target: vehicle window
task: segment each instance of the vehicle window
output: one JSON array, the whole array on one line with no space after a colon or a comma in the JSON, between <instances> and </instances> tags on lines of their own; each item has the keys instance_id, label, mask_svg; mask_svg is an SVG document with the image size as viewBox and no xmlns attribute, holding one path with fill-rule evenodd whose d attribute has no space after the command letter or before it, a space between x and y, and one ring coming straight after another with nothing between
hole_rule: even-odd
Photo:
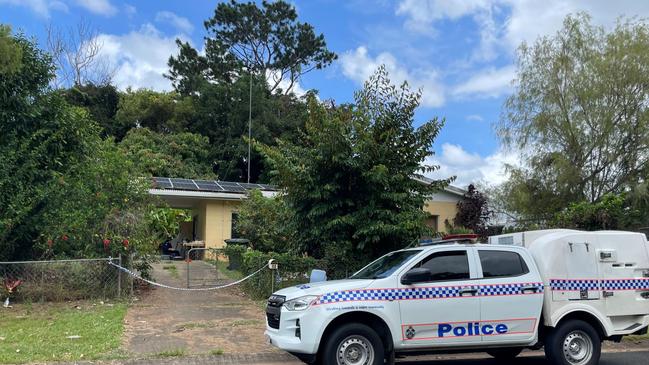
<instances>
[{"instance_id":1,"label":"vehicle window","mask_svg":"<svg viewBox=\"0 0 649 365\"><path fill-rule=\"evenodd\" d=\"M470 278L470 272L467 252L463 250L457 251L450 251L434 253L419 263L418 267L429 269L432 272L431 281L462 280Z\"/></svg>"},{"instance_id":2,"label":"vehicle window","mask_svg":"<svg viewBox=\"0 0 649 365\"><path fill-rule=\"evenodd\" d=\"M388 277L410 259L420 253L422 250L407 250L405 251L396 251L385 255L373 262L350 277L350 279L378 279Z\"/></svg>"},{"instance_id":3,"label":"vehicle window","mask_svg":"<svg viewBox=\"0 0 649 365\"><path fill-rule=\"evenodd\" d=\"M500 277L517 276L527 274L529 270L523 258L517 252L501 251L480 250L479 255L483 272L483 277L486 278Z\"/></svg>"}]
</instances>

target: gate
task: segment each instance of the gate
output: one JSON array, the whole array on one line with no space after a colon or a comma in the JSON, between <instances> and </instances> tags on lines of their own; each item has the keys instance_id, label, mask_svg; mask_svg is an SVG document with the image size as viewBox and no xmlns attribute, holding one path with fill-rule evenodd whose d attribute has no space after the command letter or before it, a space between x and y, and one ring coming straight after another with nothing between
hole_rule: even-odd
<instances>
[{"instance_id":1,"label":"gate","mask_svg":"<svg viewBox=\"0 0 649 365\"><path fill-rule=\"evenodd\" d=\"M225 261L222 249L210 248L193 248L187 251L186 258L186 288L192 288L224 285L234 281L226 275L226 268L227 262Z\"/></svg>"}]
</instances>

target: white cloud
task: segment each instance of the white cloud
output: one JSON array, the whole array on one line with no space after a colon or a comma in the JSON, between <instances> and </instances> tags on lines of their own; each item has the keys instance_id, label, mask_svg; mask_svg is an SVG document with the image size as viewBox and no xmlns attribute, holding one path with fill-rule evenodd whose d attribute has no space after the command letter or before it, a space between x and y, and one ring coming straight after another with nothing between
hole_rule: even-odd
<instances>
[{"instance_id":1,"label":"white cloud","mask_svg":"<svg viewBox=\"0 0 649 365\"><path fill-rule=\"evenodd\" d=\"M409 71L404 66L399 64L394 56L388 52L383 52L374 57L369 56L367 48L361 46L354 50L347 51L341 55L340 61L344 75L360 84L366 81L381 65L385 65L387 71L392 82L396 84L400 84L407 81L410 86L422 89L422 105L430 107L438 107L443 105L445 101L443 86L439 83L437 70L431 69L426 70L422 69Z\"/></svg>"},{"instance_id":2,"label":"white cloud","mask_svg":"<svg viewBox=\"0 0 649 365\"><path fill-rule=\"evenodd\" d=\"M476 121L480 122L484 121L484 119L481 115L475 114L470 114L472 115L467 115L465 119L469 121Z\"/></svg>"},{"instance_id":3,"label":"white cloud","mask_svg":"<svg viewBox=\"0 0 649 365\"><path fill-rule=\"evenodd\" d=\"M621 15L645 17L649 16L649 1L621 0L616 1L602 0L583 1L579 0L550 0L546 1L528 0L476 0L458 1L436 0L402 0L397 7L396 13L406 17L405 24L406 28L428 32L435 32L435 23L445 19L454 20L464 17L472 17L480 29L482 46L493 41L496 34L511 52L518 47L522 41L532 42L538 37L556 32L561 26L566 15L583 11L591 14L595 23L606 26L611 26ZM506 10L508 16L495 27L488 25L501 10Z\"/></svg>"},{"instance_id":4,"label":"white cloud","mask_svg":"<svg viewBox=\"0 0 649 365\"><path fill-rule=\"evenodd\" d=\"M192 33L194 27L190 21L187 18L179 16L173 12L167 11L161 11L157 13L155 18L156 22L166 23L171 25L181 32L188 34Z\"/></svg>"},{"instance_id":5,"label":"white cloud","mask_svg":"<svg viewBox=\"0 0 649 365\"><path fill-rule=\"evenodd\" d=\"M497 69L495 68L489 68L478 72L467 80L455 86L452 91L452 94L457 97L467 97L471 96L478 97L498 97L511 91L512 82L515 76L516 68L512 65Z\"/></svg>"},{"instance_id":6,"label":"white cloud","mask_svg":"<svg viewBox=\"0 0 649 365\"><path fill-rule=\"evenodd\" d=\"M47 18L51 15L49 11L51 5L49 1L43 0L0 0L0 5L5 4L12 6L23 6L28 8L39 16ZM56 3L61 3L57 1Z\"/></svg>"},{"instance_id":7,"label":"white cloud","mask_svg":"<svg viewBox=\"0 0 649 365\"><path fill-rule=\"evenodd\" d=\"M121 36L116 35L102 34L97 37L103 44L101 55L117 69L113 81L118 88L123 89L130 86L136 88L150 88L156 90L171 90L171 82L162 76L168 70L167 61L171 55L177 54L178 48L175 43L176 36L165 37L152 24L146 24L139 30Z\"/></svg>"},{"instance_id":8,"label":"white cloud","mask_svg":"<svg viewBox=\"0 0 649 365\"><path fill-rule=\"evenodd\" d=\"M509 152L500 149L490 155L483 157L476 153L467 152L462 146L448 143L444 143L440 154L432 156L427 159L426 164L440 165L440 169L426 175L435 179L445 178L456 176L453 185L464 188L471 183L481 183L487 185L498 185L506 181L508 177L505 165L520 166L520 161L519 154L513 151Z\"/></svg>"},{"instance_id":9,"label":"white cloud","mask_svg":"<svg viewBox=\"0 0 649 365\"><path fill-rule=\"evenodd\" d=\"M38 16L48 18L50 15L50 10L68 12L69 9L67 3L70 3L72 0L0 0L0 4L6 4L14 6L23 6L28 8ZM107 16L115 15L118 11L116 7L111 4L109 0L74 0L77 5L95 14Z\"/></svg>"},{"instance_id":10,"label":"white cloud","mask_svg":"<svg viewBox=\"0 0 649 365\"><path fill-rule=\"evenodd\" d=\"M118 11L116 7L111 4L109 0L75 0L78 5L95 14L107 16L115 15Z\"/></svg>"},{"instance_id":11,"label":"white cloud","mask_svg":"<svg viewBox=\"0 0 649 365\"><path fill-rule=\"evenodd\" d=\"M397 8L397 14L407 16L406 25L411 30L422 32L432 32L431 24L438 20L447 19L453 20L472 13L480 9L483 9L489 6L489 0L471 0L457 1L435 0L403 0Z\"/></svg>"},{"instance_id":12,"label":"white cloud","mask_svg":"<svg viewBox=\"0 0 649 365\"><path fill-rule=\"evenodd\" d=\"M304 89L298 81L294 82L291 86L290 80L286 78L280 79L281 75L280 71L267 70L265 76L270 85L274 85L279 79L279 84L278 87L284 91L291 87L291 92L293 92L296 96L300 97L306 94L308 90Z\"/></svg>"}]
</instances>

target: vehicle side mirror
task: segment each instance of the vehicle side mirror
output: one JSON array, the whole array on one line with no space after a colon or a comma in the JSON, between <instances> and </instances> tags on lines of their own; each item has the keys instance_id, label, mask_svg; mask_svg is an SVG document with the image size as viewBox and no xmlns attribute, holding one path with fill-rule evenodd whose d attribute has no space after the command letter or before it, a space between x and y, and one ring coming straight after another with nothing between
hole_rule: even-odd
<instances>
[{"instance_id":1,"label":"vehicle side mirror","mask_svg":"<svg viewBox=\"0 0 649 365\"><path fill-rule=\"evenodd\" d=\"M427 282L431 280L432 274L430 270L425 268L413 268L404 274L401 279L401 284L405 285L409 285L422 282Z\"/></svg>"}]
</instances>

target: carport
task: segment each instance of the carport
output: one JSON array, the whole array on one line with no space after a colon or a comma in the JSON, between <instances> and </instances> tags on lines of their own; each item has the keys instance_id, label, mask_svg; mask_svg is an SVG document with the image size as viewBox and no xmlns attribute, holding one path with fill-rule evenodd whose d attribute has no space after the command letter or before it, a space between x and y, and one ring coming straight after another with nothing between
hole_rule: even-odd
<instances>
[{"instance_id":1,"label":"carport","mask_svg":"<svg viewBox=\"0 0 649 365\"><path fill-rule=\"evenodd\" d=\"M153 186L149 191L150 194L160 197L172 208L186 209L191 210L192 221L181 226L181 236L189 241L203 241L206 248L220 248L224 246L224 240L237 237L234 227L237 217L238 208L242 200L247 198L247 192L254 190L260 190L264 196L270 197L276 195L278 191L274 186L263 184L252 184L214 180L200 180L160 177L154 177Z\"/></svg>"}]
</instances>

